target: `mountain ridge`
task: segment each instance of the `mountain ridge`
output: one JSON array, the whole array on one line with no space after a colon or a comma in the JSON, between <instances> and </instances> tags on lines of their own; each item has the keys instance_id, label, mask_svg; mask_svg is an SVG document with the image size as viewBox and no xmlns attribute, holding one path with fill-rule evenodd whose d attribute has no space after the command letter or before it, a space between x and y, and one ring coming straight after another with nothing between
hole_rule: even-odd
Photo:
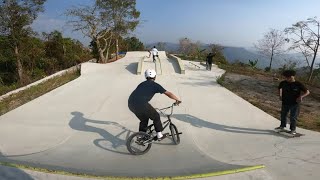
<instances>
[{"instance_id":1,"label":"mountain ridge","mask_svg":"<svg viewBox=\"0 0 320 180\"><path fill-rule=\"evenodd\" d=\"M257 67L264 69L264 68L269 67L270 61L269 57L267 57L261 54L253 49L248 49L244 47L228 46L223 46L224 48L222 51L228 62L232 63L237 62L241 62L247 64L249 63L249 60L253 61L258 59ZM285 64L287 64L291 61L292 62L296 62L298 67L301 67L306 65L303 55L298 53L294 53L290 54L284 54L280 56L275 56L273 61L272 68L277 68L281 67ZM163 49L158 49L160 50L164 50L171 53L178 53L179 48L179 44L175 43L165 42L161 42L165 44ZM149 49L156 45L157 48L158 43L150 43L145 46ZM209 46L209 44L203 44L202 43L201 48L207 49Z\"/></svg>"}]
</instances>

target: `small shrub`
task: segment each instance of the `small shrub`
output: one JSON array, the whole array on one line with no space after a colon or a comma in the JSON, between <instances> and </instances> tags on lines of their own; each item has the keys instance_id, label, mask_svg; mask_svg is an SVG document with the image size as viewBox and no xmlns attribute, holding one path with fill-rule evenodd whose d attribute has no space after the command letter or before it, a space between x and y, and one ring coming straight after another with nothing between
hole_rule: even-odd
<instances>
[{"instance_id":1,"label":"small shrub","mask_svg":"<svg viewBox=\"0 0 320 180\"><path fill-rule=\"evenodd\" d=\"M217 80L217 83L221 85L222 87L225 80L225 75L227 74L223 74L223 75L217 77L216 82Z\"/></svg>"},{"instance_id":2,"label":"small shrub","mask_svg":"<svg viewBox=\"0 0 320 180\"><path fill-rule=\"evenodd\" d=\"M249 63L250 67L254 68L255 69L258 62L258 59L254 61L249 60Z\"/></svg>"}]
</instances>

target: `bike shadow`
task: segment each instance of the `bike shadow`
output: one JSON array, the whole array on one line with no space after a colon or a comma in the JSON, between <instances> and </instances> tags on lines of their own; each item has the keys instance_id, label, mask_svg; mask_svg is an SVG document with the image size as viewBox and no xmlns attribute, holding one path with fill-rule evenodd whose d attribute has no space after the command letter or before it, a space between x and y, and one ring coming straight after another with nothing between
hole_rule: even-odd
<instances>
[{"instance_id":1,"label":"bike shadow","mask_svg":"<svg viewBox=\"0 0 320 180\"><path fill-rule=\"evenodd\" d=\"M85 118L83 113L79 112L72 112L73 118L70 120L69 125L72 129L85 132L91 132L99 134L102 138L100 139L95 139L93 142L94 145L102 149L113 152L121 154L129 155L130 153L127 151L126 146L126 140L133 132L116 122L108 121L93 120L91 119ZM103 125L114 126L111 128L118 128L115 130L120 132L115 135L109 132L105 129L96 127L91 125L86 124L88 123L100 125L103 124Z\"/></svg>"},{"instance_id":2,"label":"bike shadow","mask_svg":"<svg viewBox=\"0 0 320 180\"><path fill-rule=\"evenodd\" d=\"M203 127L220 131L230 132L231 133L250 134L266 135L270 135L277 136L285 138L289 138L291 137L286 137L275 132L276 131L271 130L267 130L250 128L237 127L233 126L223 125L211 122L206 121L202 119L196 117L192 115L186 114L175 114L171 116L178 120L191 124L192 126L201 128Z\"/></svg>"}]
</instances>

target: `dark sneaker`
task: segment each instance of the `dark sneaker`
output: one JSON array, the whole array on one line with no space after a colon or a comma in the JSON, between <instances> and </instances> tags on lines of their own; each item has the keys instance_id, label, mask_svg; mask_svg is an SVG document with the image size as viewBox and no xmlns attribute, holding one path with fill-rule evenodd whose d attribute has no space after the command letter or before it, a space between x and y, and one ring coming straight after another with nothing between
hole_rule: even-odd
<instances>
[{"instance_id":1,"label":"dark sneaker","mask_svg":"<svg viewBox=\"0 0 320 180\"><path fill-rule=\"evenodd\" d=\"M146 141L149 139L148 136L144 136L142 137L137 137L137 141L141 142Z\"/></svg>"},{"instance_id":2,"label":"dark sneaker","mask_svg":"<svg viewBox=\"0 0 320 180\"><path fill-rule=\"evenodd\" d=\"M284 127L280 127L282 126L275 128L275 130L282 131L284 131Z\"/></svg>"},{"instance_id":3,"label":"dark sneaker","mask_svg":"<svg viewBox=\"0 0 320 180\"><path fill-rule=\"evenodd\" d=\"M164 135L160 138L156 138L159 140L157 141L160 141L168 137L169 135L169 133L167 133L163 134Z\"/></svg>"},{"instance_id":4,"label":"dark sneaker","mask_svg":"<svg viewBox=\"0 0 320 180\"><path fill-rule=\"evenodd\" d=\"M154 136L153 139L154 141L158 140L157 136Z\"/></svg>"}]
</instances>

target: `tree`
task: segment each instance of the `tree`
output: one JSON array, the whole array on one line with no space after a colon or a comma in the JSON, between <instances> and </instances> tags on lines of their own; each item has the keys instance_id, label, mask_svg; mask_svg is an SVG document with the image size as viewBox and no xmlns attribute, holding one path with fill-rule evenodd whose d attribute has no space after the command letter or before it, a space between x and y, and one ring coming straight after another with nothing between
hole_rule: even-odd
<instances>
[{"instance_id":1,"label":"tree","mask_svg":"<svg viewBox=\"0 0 320 180\"><path fill-rule=\"evenodd\" d=\"M300 50L304 56L308 64L309 68L309 74L308 81L310 82L312 78L314 70L314 65L317 55L319 47L320 41L320 21L316 17L312 18L310 18L305 21L300 21L294 24L290 27L285 29L286 34L291 35L293 36L287 39L288 42L292 41L292 45L291 49L300 49ZM311 63L310 63L309 59L312 58Z\"/></svg>"},{"instance_id":2,"label":"tree","mask_svg":"<svg viewBox=\"0 0 320 180\"><path fill-rule=\"evenodd\" d=\"M139 23L140 12L136 9L136 0L97 0L97 5L104 10L102 12L105 17L107 17L112 27L111 30L113 33L115 37L116 53L116 59L118 59L119 45L119 37L128 34L128 32L132 31L136 28Z\"/></svg>"},{"instance_id":3,"label":"tree","mask_svg":"<svg viewBox=\"0 0 320 180\"><path fill-rule=\"evenodd\" d=\"M118 48L118 36L128 33L130 31L135 29L139 22L137 19L140 15L140 12L135 9L136 0L97 0L92 5L75 7L67 10L66 15L72 18L72 19L68 21L68 24L72 25L75 31L80 31L86 36L92 39L93 42L91 43L96 49L99 55L99 61L103 63L107 62L109 54L108 50L111 43L111 39L114 38L117 40L116 45Z\"/></svg>"},{"instance_id":4,"label":"tree","mask_svg":"<svg viewBox=\"0 0 320 180\"><path fill-rule=\"evenodd\" d=\"M265 34L263 39L259 40L257 45L256 43L255 47L259 50L259 52L262 54L266 56L270 57L270 63L268 69L271 70L274 57L281 54L285 52L284 47L286 41L284 35L282 31L271 29L270 31Z\"/></svg>"},{"instance_id":5,"label":"tree","mask_svg":"<svg viewBox=\"0 0 320 180\"><path fill-rule=\"evenodd\" d=\"M61 32L57 31L54 31L47 35L47 41L44 43L46 44L45 47L46 56L50 58L54 58L58 61L60 65L58 66L62 67L65 53L65 50L63 42L63 37Z\"/></svg>"},{"instance_id":6,"label":"tree","mask_svg":"<svg viewBox=\"0 0 320 180\"><path fill-rule=\"evenodd\" d=\"M205 54L201 52L203 52L201 48L201 44L203 44L199 41L198 41L195 43L192 42L190 46L189 51L190 55L194 58L192 59L202 60L200 59L204 60L205 58Z\"/></svg>"},{"instance_id":7,"label":"tree","mask_svg":"<svg viewBox=\"0 0 320 180\"><path fill-rule=\"evenodd\" d=\"M0 2L0 33L1 35L9 37L10 41L11 48L14 53L17 67L18 75L21 83L25 83L23 77L23 65L22 60L23 58L20 53L21 47L23 43L25 38L29 36L32 32L30 26L37 17L38 13L43 11L43 5L46 0L4 0Z\"/></svg>"},{"instance_id":8,"label":"tree","mask_svg":"<svg viewBox=\"0 0 320 180\"><path fill-rule=\"evenodd\" d=\"M206 55L202 52L205 51L201 49L202 43L200 41L194 42L187 38L181 38L179 41L179 52L185 55L189 56L189 58L200 60L204 60L204 59Z\"/></svg>"},{"instance_id":9,"label":"tree","mask_svg":"<svg viewBox=\"0 0 320 180\"><path fill-rule=\"evenodd\" d=\"M183 54L188 55L190 51L191 43L192 43L190 39L186 38L183 38L179 39L179 52Z\"/></svg>"},{"instance_id":10,"label":"tree","mask_svg":"<svg viewBox=\"0 0 320 180\"><path fill-rule=\"evenodd\" d=\"M80 41L69 38L67 38L63 37L62 33L58 31L54 31L48 34L42 33L46 37L45 46L46 57L50 58L51 59L55 59L59 68L59 70L62 69L68 68L79 63L80 63L88 58L85 51L83 46Z\"/></svg>"},{"instance_id":11,"label":"tree","mask_svg":"<svg viewBox=\"0 0 320 180\"><path fill-rule=\"evenodd\" d=\"M251 60L253 61L249 60L249 66L254 69L256 69L257 63L258 63L258 59L254 60Z\"/></svg>"},{"instance_id":12,"label":"tree","mask_svg":"<svg viewBox=\"0 0 320 180\"><path fill-rule=\"evenodd\" d=\"M20 52L24 59L24 63L23 63L25 74L29 80L33 81L32 80L41 78L45 75L45 71L39 68L38 64L41 58L45 57L45 44L39 38L33 37L27 37L24 42Z\"/></svg>"},{"instance_id":13,"label":"tree","mask_svg":"<svg viewBox=\"0 0 320 180\"><path fill-rule=\"evenodd\" d=\"M228 64L228 62L223 53L223 51L224 47L220 45L216 44L211 44L209 45L210 51L214 54L214 58L215 62L217 65L222 64Z\"/></svg>"},{"instance_id":14,"label":"tree","mask_svg":"<svg viewBox=\"0 0 320 180\"><path fill-rule=\"evenodd\" d=\"M94 3L94 4L86 6L73 7L73 8L67 10L66 15L70 17L72 17L72 19L68 21L68 24L72 25L74 31L80 31L86 36L92 39L92 43L96 48L96 50L98 54L98 61L104 63L105 63L107 59L104 55L104 53L107 48L107 42L109 38L111 38L112 33L107 37L106 38L107 32L108 34L110 30L110 26L109 23L105 20L107 19L103 14L102 16L102 11L97 4L98 3Z\"/></svg>"},{"instance_id":15,"label":"tree","mask_svg":"<svg viewBox=\"0 0 320 180\"><path fill-rule=\"evenodd\" d=\"M134 37L127 37L125 40L126 51L139 51L139 50L141 51L145 49L143 43L141 42L140 41L138 38Z\"/></svg>"},{"instance_id":16,"label":"tree","mask_svg":"<svg viewBox=\"0 0 320 180\"><path fill-rule=\"evenodd\" d=\"M9 84L11 84L17 81L18 80L17 73L15 73L16 69L16 63L11 59L14 59L14 54L10 47L10 41L8 37L6 36L0 36L0 77L1 81L4 85Z\"/></svg>"}]
</instances>

